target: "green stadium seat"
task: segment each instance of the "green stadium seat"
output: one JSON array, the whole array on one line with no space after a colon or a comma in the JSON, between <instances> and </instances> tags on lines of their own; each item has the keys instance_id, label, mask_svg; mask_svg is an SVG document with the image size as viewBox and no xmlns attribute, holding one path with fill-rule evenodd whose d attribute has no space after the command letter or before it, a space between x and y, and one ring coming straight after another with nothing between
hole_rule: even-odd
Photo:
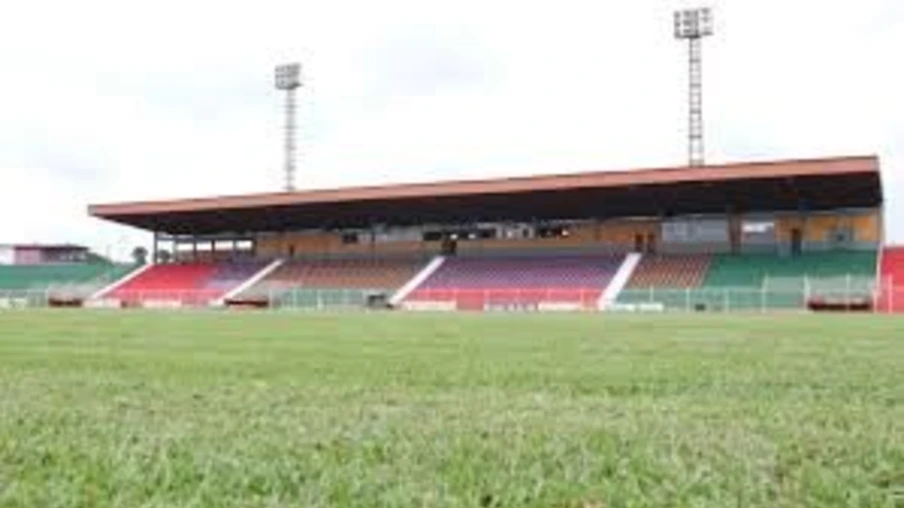
<instances>
[{"instance_id":1,"label":"green stadium seat","mask_svg":"<svg viewBox=\"0 0 904 508\"><path fill-rule=\"evenodd\" d=\"M76 286L100 288L123 276L133 269L134 265L122 265L102 263L84 263L80 264L24 265L0 265L0 290L43 290Z\"/></svg>"},{"instance_id":2,"label":"green stadium seat","mask_svg":"<svg viewBox=\"0 0 904 508\"><path fill-rule=\"evenodd\" d=\"M683 288L670 285L647 287L630 286L619 295L618 302L627 304L650 303L661 304L665 309L733 311L768 309L798 309L806 307L808 298L869 298L873 294L878 254L874 251L834 251L806 253L795 257L767 254L723 254L713 255L701 283L697 286L692 283ZM665 263L659 258L659 265Z\"/></svg>"}]
</instances>

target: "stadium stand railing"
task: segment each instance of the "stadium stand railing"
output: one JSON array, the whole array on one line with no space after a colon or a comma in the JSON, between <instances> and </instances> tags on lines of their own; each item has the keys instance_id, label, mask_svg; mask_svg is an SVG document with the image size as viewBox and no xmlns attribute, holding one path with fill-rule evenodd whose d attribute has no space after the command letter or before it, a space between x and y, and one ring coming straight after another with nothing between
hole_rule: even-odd
<instances>
[{"instance_id":1,"label":"stadium stand railing","mask_svg":"<svg viewBox=\"0 0 904 508\"><path fill-rule=\"evenodd\" d=\"M897 302L904 302L904 288L891 289L887 288L869 295L856 289L849 293L845 290L823 291L817 296L807 294L803 288L658 288L651 287L643 289L625 289L617 302L606 309L615 312L686 312L695 313L806 311L821 303L829 307L835 301L836 310L869 310L854 303L874 301L873 310L880 313L898 312ZM600 291L594 288L534 288L525 290L497 289L454 289L426 290L426 298L405 302L401 307L410 310L435 311L465 310L507 312L597 311L595 303ZM280 288L268 296L270 309L287 311L350 310L381 307L387 293L383 289L301 288L290 289ZM129 294L130 301L144 301L144 308L194 308L182 302L201 302L204 306L213 298L208 290L146 291ZM53 298L50 289L34 290L0 290L0 309L49 307Z\"/></svg>"},{"instance_id":2,"label":"stadium stand railing","mask_svg":"<svg viewBox=\"0 0 904 508\"><path fill-rule=\"evenodd\" d=\"M388 294L387 290L380 288L369 289L359 288L283 288L274 291L266 297L269 308L276 310L358 310L367 308L384 307Z\"/></svg>"},{"instance_id":3,"label":"stadium stand railing","mask_svg":"<svg viewBox=\"0 0 904 508\"><path fill-rule=\"evenodd\" d=\"M610 308L611 310L630 311L730 312L767 312L789 310L817 310L821 307L834 307L838 310L871 310L874 306L875 289L867 290L860 288L843 289L835 287L811 294L806 287L759 288L730 287L660 288L631 289L623 291L618 304Z\"/></svg>"},{"instance_id":4,"label":"stadium stand railing","mask_svg":"<svg viewBox=\"0 0 904 508\"><path fill-rule=\"evenodd\" d=\"M622 300L608 309L617 312L753 312L806 311L815 299L802 289L728 288L651 288L624 291L633 293L627 303ZM595 288L534 288L530 289L425 289L418 299L404 301L403 309L424 311L448 311L535 312L597 311L596 300L600 291ZM277 290L270 298L272 310L326 310L357 309L369 307L371 297L385 294L378 288L372 290L323 288L302 288L291 290ZM870 295L855 291L825 291L819 296L826 301L852 302L869 300ZM840 310L867 310L850 304Z\"/></svg>"},{"instance_id":5,"label":"stadium stand railing","mask_svg":"<svg viewBox=\"0 0 904 508\"><path fill-rule=\"evenodd\" d=\"M904 286L898 285L893 285L891 280L887 280L881 287L876 297L876 301L875 310L877 313L898 314L904 313Z\"/></svg>"},{"instance_id":6,"label":"stadium stand railing","mask_svg":"<svg viewBox=\"0 0 904 508\"><path fill-rule=\"evenodd\" d=\"M403 302L403 308L410 310L442 311L447 310L482 311L584 311L597 310L601 290L597 288L565 287L529 287L527 288L433 288L419 289L408 299Z\"/></svg>"},{"instance_id":7,"label":"stadium stand railing","mask_svg":"<svg viewBox=\"0 0 904 508\"><path fill-rule=\"evenodd\" d=\"M874 307L877 288L875 277L876 251L837 251L809 253L794 257L769 254L729 254L680 256L674 255L658 256L639 266L629 287L619 295L618 302L623 309L638 305L669 310L695 310L712 309L719 310L832 308L855 308Z\"/></svg>"}]
</instances>

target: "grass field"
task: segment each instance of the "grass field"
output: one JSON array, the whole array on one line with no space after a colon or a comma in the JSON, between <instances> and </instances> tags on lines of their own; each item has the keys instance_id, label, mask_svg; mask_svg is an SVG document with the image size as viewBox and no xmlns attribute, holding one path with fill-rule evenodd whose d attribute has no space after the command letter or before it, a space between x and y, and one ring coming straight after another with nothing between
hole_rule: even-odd
<instances>
[{"instance_id":1,"label":"grass field","mask_svg":"<svg viewBox=\"0 0 904 508\"><path fill-rule=\"evenodd\" d=\"M143 506L536 506L540 507L785 506L904 507L904 320L863 316L815 316L371 315L104 313L62 312L0 312L0 507Z\"/></svg>"}]
</instances>

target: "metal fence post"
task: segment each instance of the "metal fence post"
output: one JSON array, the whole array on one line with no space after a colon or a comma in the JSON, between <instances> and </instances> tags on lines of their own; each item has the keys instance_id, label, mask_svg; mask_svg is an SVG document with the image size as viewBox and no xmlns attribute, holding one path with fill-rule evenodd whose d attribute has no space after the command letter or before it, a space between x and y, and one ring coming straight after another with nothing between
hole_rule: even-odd
<instances>
[{"instance_id":1,"label":"metal fence post","mask_svg":"<svg viewBox=\"0 0 904 508\"><path fill-rule=\"evenodd\" d=\"M887 307L887 313L892 314L894 311L894 300L897 289L893 284L893 277L892 280L892 284L889 285L888 290L889 294L887 300L888 300Z\"/></svg>"},{"instance_id":2,"label":"metal fence post","mask_svg":"<svg viewBox=\"0 0 904 508\"><path fill-rule=\"evenodd\" d=\"M804 292L803 297L804 295L803 308L805 309L807 308L810 300L811 294L811 289L809 277L805 275L804 278Z\"/></svg>"},{"instance_id":3,"label":"metal fence post","mask_svg":"<svg viewBox=\"0 0 904 508\"><path fill-rule=\"evenodd\" d=\"M851 302L852 278L849 272L846 277L846 286L845 291L846 291L844 300L845 302L845 307L847 311L851 311Z\"/></svg>"}]
</instances>

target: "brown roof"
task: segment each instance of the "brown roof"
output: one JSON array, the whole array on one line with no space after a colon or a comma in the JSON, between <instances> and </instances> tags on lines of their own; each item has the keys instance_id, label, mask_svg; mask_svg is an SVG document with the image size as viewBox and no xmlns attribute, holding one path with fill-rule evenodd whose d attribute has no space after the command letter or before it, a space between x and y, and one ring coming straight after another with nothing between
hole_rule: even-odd
<instances>
[{"instance_id":1,"label":"brown roof","mask_svg":"<svg viewBox=\"0 0 904 508\"><path fill-rule=\"evenodd\" d=\"M878 186L879 160L874 156L847 157L717 165L695 168L684 167L583 173L480 180L359 187L339 189L252 194L247 195L93 205L88 210L91 215L141 227L150 227L151 218L169 215L189 220L192 215L206 215L257 210L296 210L300 213L329 208L335 210L365 207L367 203L398 204L404 203L477 200L487 197L508 197L514 199L520 196L558 194L570 191L608 191L692 185L705 186L735 184L746 181L822 180L833 177L850 177L859 175L876 182L869 189L881 202L881 192ZM308 223L317 218L308 216Z\"/></svg>"}]
</instances>

